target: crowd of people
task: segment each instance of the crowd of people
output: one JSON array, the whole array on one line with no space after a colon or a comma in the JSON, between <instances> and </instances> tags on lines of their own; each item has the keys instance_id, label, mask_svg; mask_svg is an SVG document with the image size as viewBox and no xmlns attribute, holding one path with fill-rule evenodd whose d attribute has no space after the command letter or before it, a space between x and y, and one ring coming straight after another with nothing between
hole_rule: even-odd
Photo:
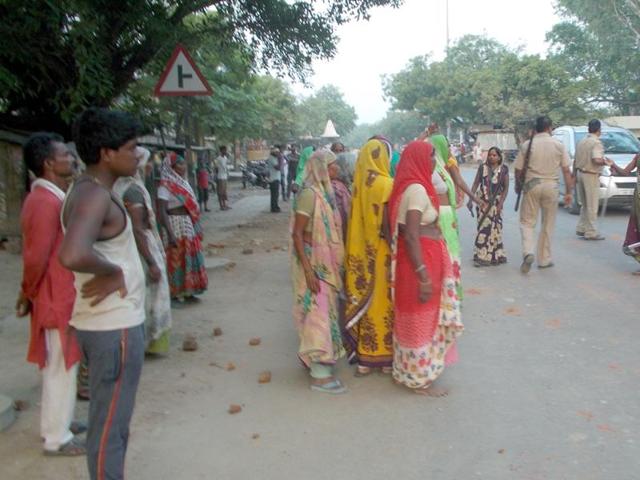
<instances>
[{"instance_id":1,"label":"crowd of people","mask_svg":"<svg viewBox=\"0 0 640 480\"><path fill-rule=\"evenodd\" d=\"M144 355L168 353L172 308L194 303L209 285L202 250L201 211L208 208L203 176L197 179L199 197L186 178L186 160L173 152L164 155L157 195L151 195L144 183L151 152L136 145L141 126L130 114L92 107L79 116L72 130L77 151L87 170L74 176L73 157L60 135L43 132L33 134L24 146L24 161L33 178L21 215L23 238L23 279L16 307L19 316L32 316L28 359L42 369L41 435L45 454L55 456L87 455L90 478L122 478L130 422ZM300 339L298 356L309 372L312 390L336 395L348 391L335 370L339 359L346 356L360 377L378 370L415 393L436 397L448 394L437 382L446 367L458 361L457 340L464 330L461 313L463 297L458 209L465 204L478 217L473 259L476 268L506 264L502 215L509 190L509 171L497 146L489 149L470 188L464 180L446 138L434 125L399 151L382 135L373 136L355 155L338 142L327 148L273 149L269 161L272 212L279 212L278 197L292 201L290 226L293 317ZM578 145L574 173L565 147L551 135L551 119L539 116L530 139L522 145L514 166L523 249L520 270L525 275L537 259L539 269L554 267L551 245L558 197L559 171L565 176L565 203L569 205L576 177L583 210L575 233L587 240L599 240L593 178L606 164L622 176L640 168L640 154L623 169L606 158L599 139L600 121L589 122L589 136ZM640 197L637 191L623 250L640 262ZM73 420L79 370L88 370L89 424ZM224 146L214 161L220 210L227 210L228 157ZM540 215L542 223L537 243L534 232ZM76 436L87 431L86 443Z\"/></svg>"},{"instance_id":2,"label":"crowd of people","mask_svg":"<svg viewBox=\"0 0 640 480\"><path fill-rule=\"evenodd\" d=\"M503 211L509 191L509 172L500 149L492 146L478 169L471 188L465 183L446 137L433 124L416 140L405 146L399 156L385 136L374 136L362 146L350 172L342 144L333 144L330 149L305 148L300 156L291 221L291 272L294 291L293 317L300 337L299 358L309 371L312 390L334 394L345 393L346 387L336 374L336 362L345 355L356 366L355 377L365 376L377 369L392 376L395 382L423 395L442 396L447 390L434 384L447 366L457 361L456 340L464 329L461 317L462 290L458 210L468 196L467 207L478 218L473 260L476 267L497 266L508 262L503 243ZM575 234L590 241L604 238L597 232L598 174L606 164L623 176L640 167L640 153L623 169L604 156L598 119L589 122L589 135L577 145L575 171L571 172L569 154L563 144L552 136L552 122L546 115L537 118L529 139L523 143L514 164L522 246L521 272L527 275L536 259L539 269L553 268L552 241L559 196L558 188L560 172L565 177L564 205L571 205L574 182L578 181L582 212ZM623 250L640 262L639 220L638 187ZM536 241L535 229L540 217L541 227Z\"/></svg>"},{"instance_id":3,"label":"crowd of people","mask_svg":"<svg viewBox=\"0 0 640 480\"><path fill-rule=\"evenodd\" d=\"M294 291L293 317L300 336L299 358L309 370L312 390L335 394L345 392L346 388L335 372L336 361L345 355L356 367L356 376L365 376L377 369L417 393L440 396L447 390L433 385L446 367L457 360L456 338L464 331L461 316L462 289L460 271L460 252L456 209L462 197L457 194L456 181L471 193L458 170L457 163L450 155L447 138L432 131L404 147L392 173L393 145L383 136L372 137L360 150L351 173L342 144L334 144L331 149L303 150L298 166L300 174L296 180L299 190L293 204L291 222L292 250L292 280ZM486 202L472 194L472 200L485 209Z\"/></svg>"},{"instance_id":4,"label":"crowd of people","mask_svg":"<svg viewBox=\"0 0 640 480\"><path fill-rule=\"evenodd\" d=\"M151 168L149 151L136 145L142 126L128 113L94 108L84 112L75 122L73 132L77 153L87 168L80 174L74 171L72 153L59 135L45 132L34 133L24 145L23 152L26 167L33 177L21 214L23 238L23 279L16 307L18 315L31 317L28 361L38 364L42 372L41 432L44 454L51 456L86 455L91 478L122 479L129 427L144 355L168 353L172 319L171 308L197 302L197 297L207 289L208 281L202 249L201 203L186 178L186 161L172 152L163 157L157 195L151 196L145 185L146 172ZM88 372L89 423L73 421L79 371ZM216 162L220 208L227 209L225 187L226 150L222 148ZM87 431L86 443L76 436Z\"/></svg>"}]
</instances>

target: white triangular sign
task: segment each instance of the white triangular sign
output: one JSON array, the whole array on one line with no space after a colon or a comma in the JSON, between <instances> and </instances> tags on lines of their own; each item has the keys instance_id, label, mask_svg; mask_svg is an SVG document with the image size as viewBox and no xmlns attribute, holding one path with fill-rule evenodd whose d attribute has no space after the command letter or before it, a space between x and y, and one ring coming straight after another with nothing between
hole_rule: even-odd
<instances>
[{"instance_id":1,"label":"white triangular sign","mask_svg":"<svg viewBox=\"0 0 640 480\"><path fill-rule=\"evenodd\" d=\"M183 46L178 45L174 51L154 90L155 95L160 96L182 96L211 95L212 91L207 81L197 67L187 51Z\"/></svg>"},{"instance_id":2,"label":"white triangular sign","mask_svg":"<svg viewBox=\"0 0 640 480\"><path fill-rule=\"evenodd\" d=\"M320 136L323 138L338 138L340 137L336 130L332 120L329 119L326 124L325 129L322 135Z\"/></svg>"}]
</instances>

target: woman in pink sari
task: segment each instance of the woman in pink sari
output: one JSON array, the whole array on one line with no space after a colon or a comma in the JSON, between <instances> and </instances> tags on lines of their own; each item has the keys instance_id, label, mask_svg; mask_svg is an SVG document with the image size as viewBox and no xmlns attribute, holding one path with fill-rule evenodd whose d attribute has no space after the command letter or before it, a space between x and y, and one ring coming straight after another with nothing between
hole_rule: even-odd
<instances>
[{"instance_id":1,"label":"woman in pink sari","mask_svg":"<svg viewBox=\"0 0 640 480\"><path fill-rule=\"evenodd\" d=\"M345 354L338 321L339 317L338 300L343 287L342 270L344 251L340 216L335 206L335 200L327 166L335 161L335 155L326 149L314 152L304 167L303 183L304 187L295 199L292 216L292 253L291 271L294 294L293 317L300 337L299 358L310 371L312 390L332 394L344 393L347 389L334 375L335 362Z\"/></svg>"},{"instance_id":2,"label":"woman in pink sari","mask_svg":"<svg viewBox=\"0 0 640 480\"><path fill-rule=\"evenodd\" d=\"M455 338L463 332L460 311L460 303L457 295L450 257L438 225L438 197L431 180L434 167L433 145L415 140L404 149L395 178L393 190L389 201L391 225L393 231L392 254L392 268L395 316L393 331L394 352L393 367L393 377L395 381L419 393L434 396L446 395L446 390L431 386L451 361L455 359Z\"/></svg>"}]
</instances>

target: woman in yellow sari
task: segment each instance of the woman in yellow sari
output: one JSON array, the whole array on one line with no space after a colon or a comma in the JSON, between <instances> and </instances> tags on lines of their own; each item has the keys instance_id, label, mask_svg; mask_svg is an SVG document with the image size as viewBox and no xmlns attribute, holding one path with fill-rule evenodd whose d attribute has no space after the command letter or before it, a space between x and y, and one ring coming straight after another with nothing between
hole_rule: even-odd
<instances>
[{"instance_id":1,"label":"woman in yellow sari","mask_svg":"<svg viewBox=\"0 0 640 480\"><path fill-rule=\"evenodd\" d=\"M391 373L393 357L393 309L389 281L389 271L391 263L391 254L388 240L389 236L387 204L393 187L393 182L390 172L390 153L384 143L377 139L371 139L361 149L356 165L353 186L352 204L347 235L345 263L346 274L345 279L346 300L345 317L345 343L351 363L357 363L357 376L368 375L372 368L382 368L384 373Z\"/></svg>"}]
</instances>

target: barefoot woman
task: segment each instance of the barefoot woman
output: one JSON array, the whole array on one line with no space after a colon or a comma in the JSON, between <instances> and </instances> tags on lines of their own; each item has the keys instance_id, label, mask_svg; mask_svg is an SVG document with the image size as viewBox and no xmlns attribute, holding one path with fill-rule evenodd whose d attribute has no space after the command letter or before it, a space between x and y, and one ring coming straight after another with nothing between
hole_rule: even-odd
<instances>
[{"instance_id":1,"label":"barefoot woman","mask_svg":"<svg viewBox=\"0 0 640 480\"><path fill-rule=\"evenodd\" d=\"M393 242L392 272L394 279L394 298L395 316L393 334L394 346L393 377L395 381L419 393L437 396L445 395L447 391L431 386L449 363L447 358L457 337L463 330L460 313L460 307L450 257L438 226L438 197L431 180L434 167L433 146L422 141L414 141L408 145L402 154L389 203Z\"/></svg>"}]
</instances>

